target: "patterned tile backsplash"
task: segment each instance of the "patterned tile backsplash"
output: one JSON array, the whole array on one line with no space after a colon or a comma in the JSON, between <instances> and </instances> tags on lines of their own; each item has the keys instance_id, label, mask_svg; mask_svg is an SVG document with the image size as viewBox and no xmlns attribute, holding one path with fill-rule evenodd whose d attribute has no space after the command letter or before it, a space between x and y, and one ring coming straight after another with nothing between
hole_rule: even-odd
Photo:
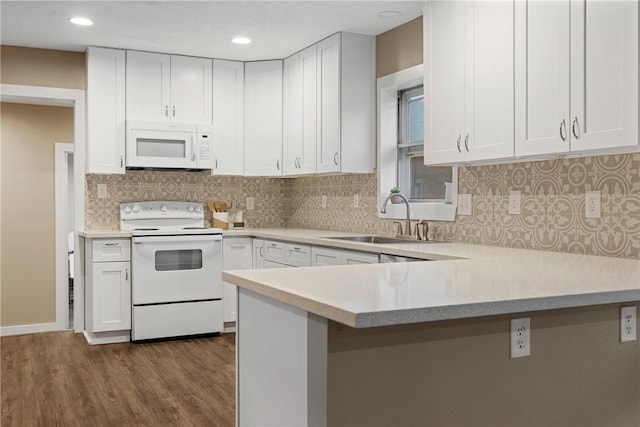
<instances>
[{"instance_id":1,"label":"patterned tile backsplash","mask_svg":"<svg viewBox=\"0 0 640 427\"><path fill-rule=\"evenodd\" d=\"M459 192L473 194L473 212L471 216L458 216L456 222L432 222L430 235L432 239L514 247L625 257L640 258L640 153L463 168L459 168ZM317 176L292 179L213 177L204 173L189 172L131 171L124 175L87 175L85 223L88 230L113 230L119 227L118 207L121 202L162 199L192 201L225 200L243 208L247 227L280 227L305 228L378 234L392 234L392 221L377 219L376 174ZM602 218L585 218L585 190L602 191ZM508 214L508 194L513 190L521 191L521 215ZM108 198L97 199L97 183L107 183ZM255 210L245 210L245 198L255 196ZM353 193L360 194L360 208L353 208ZM322 209L322 195L327 195L327 207Z\"/></svg>"}]
</instances>

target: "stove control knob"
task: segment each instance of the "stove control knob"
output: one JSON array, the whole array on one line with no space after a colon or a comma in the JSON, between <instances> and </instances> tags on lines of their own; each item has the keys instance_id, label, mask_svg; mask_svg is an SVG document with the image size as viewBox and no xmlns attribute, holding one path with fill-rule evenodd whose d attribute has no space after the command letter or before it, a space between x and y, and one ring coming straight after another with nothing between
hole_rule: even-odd
<instances>
[{"instance_id":1,"label":"stove control knob","mask_svg":"<svg viewBox=\"0 0 640 427\"><path fill-rule=\"evenodd\" d=\"M128 214L131 212L131 207L127 206L124 208L124 212Z\"/></svg>"},{"instance_id":2,"label":"stove control knob","mask_svg":"<svg viewBox=\"0 0 640 427\"><path fill-rule=\"evenodd\" d=\"M132 210L135 213L139 212L140 208L138 204L134 204Z\"/></svg>"},{"instance_id":3,"label":"stove control knob","mask_svg":"<svg viewBox=\"0 0 640 427\"><path fill-rule=\"evenodd\" d=\"M187 208L188 213L189 212L193 212L194 210L194 209L190 204Z\"/></svg>"},{"instance_id":4,"label":"stove control knob","mask_svg":"<svg viewBox=\"0 0 640 427\"><path fill-rule=\"evenodd\" d=\"M167 210L168 210L166 205L162 205L160 208L160 211L163 212L167 212Z\"/></svg>"},{"instance_id":5,"label":"stove control knob","mask_svg":"<svg viewBox=\"0 0 640 427\"><path fill-rule=\"evenodd\" d=\"M198 207L196 204L195 208L195 212L199 213L201 209L199 205Z\"/></svg>"}]
</instances>

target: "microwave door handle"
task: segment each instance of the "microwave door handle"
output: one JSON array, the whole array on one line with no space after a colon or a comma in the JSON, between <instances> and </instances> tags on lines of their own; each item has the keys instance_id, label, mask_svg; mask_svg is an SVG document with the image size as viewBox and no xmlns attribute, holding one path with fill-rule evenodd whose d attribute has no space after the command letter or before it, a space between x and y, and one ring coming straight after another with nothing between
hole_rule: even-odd
<instances>
[{"instance_id":1,"label":"microwave door handle","mask_svg":"<svg viewBox=\"0 0 640 427\"><path fill-rule=\"evenodd\" d=\"M191 134L191 138L192 154L191 159L194 163L196 160L196 146L195 135Z\"/></svg>"}]
</instances>

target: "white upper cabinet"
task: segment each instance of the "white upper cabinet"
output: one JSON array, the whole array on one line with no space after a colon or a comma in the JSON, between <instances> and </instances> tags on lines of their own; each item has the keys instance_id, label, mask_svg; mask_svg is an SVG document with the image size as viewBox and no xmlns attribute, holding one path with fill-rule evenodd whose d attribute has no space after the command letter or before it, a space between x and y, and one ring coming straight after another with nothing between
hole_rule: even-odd
<instances>
[{"instance_id":1,"label":"white upper cabinet","mask_svg":"<svg viewBox=\"0 0 640 427\"><path fill-rule=\"evenodd\" d=\"M244 117L245 121L244 176L282 176L282 163L283 86L283 60L268 61L250 62L245 63L245 104Z\"/></svg>"},{"instance_id":2,"label":"white upper cabinet","mask_svg":"<svg viewBox=\"0 0 640 427\"><path fill-rule=\"evenodd\" d=\"M218 175L243 175L244 165L244 63L224 60L213 60L213 126L214 132L212 153L213 163L212 173Z\"/></svg>"},{"instance_id":3,"label":"white upper cabinet","mask_svg":"<svg viewBox=\"0 0 640 427\"><path fill-rule=\"evenodd\" d=\"M316 44L284 60L283 92L284 96L283 142L284 175L290 175L316 173L317 88L317 62L316 57L317 53Z\"/></svg>"},{"instance_id":4,"label":"white upper cabinet","mask_svg":"<svg viewBox=\"0 0 640 427\"><path fill-rule=\"evenodd\" d=\"M211 124L212 106L212 59L169 55L145 52L127 51L127 88L126 92L127 120L207 124Z\"/></svg>"},{"instance_id":5,"label":"white upper cabinet","mask_svg":"<svg viewBox=\"0 0 640 427\"><path fill-rule=\"evenodd\" d=\"M512 157L514 153L514 1L469 1L465 2L431 1L424 6L424 56L426 60L424 88L426 102L425 113L425 164L449 164L484 161Z\"/></svg>"},{"instance_id":6,"label":"white upper cabinet","mask_svg":"<svg viewBox=\"0 0 640 427\"><path fill-rule=\"evenodd\" d=\"M516 155L521 156L566 153L597 152L638 145L638 3L633 1L583 1L517 2L516 15Z\"/></svg>"},{"instance_id":7,"label":"white upper cabinet","mask_svg":"<svg viewBox=\"0 0 640 427\"><path fill-rule=\"evenodd\" d=\"M373 173L375 144L375 37L346 33L338 33L317 44L317 167L317 173L337 172L354 173Z\"/></svg>"},{"instance_id":8,"label":"white upper cabinet","mask_svg":"<svg viewBox=\"0 0 640 427\"><path fill-rule=\"evenodd\" d=\"M121 50L89 47L87 51L86 59L87 75L87 159L86 172L104 174L125 174L125 51Z\"/></svg>"}]
</instances>

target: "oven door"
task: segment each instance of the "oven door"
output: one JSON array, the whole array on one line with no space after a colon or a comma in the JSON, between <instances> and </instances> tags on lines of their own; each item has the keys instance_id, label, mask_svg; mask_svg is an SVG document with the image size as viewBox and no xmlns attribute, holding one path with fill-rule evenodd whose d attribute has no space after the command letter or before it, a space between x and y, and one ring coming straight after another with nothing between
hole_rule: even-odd
<instances>
[{"instance_id":1,"label":"oven door","mask_svg":"<svg viewBox=\"0 0 640 427\"><path fill-rule=\"evenodd\" d=\"M190 235L188 236L137 236L132 238L132 297L134 305L180 302L208 300L222 298L222 235Z\"/></svg>"}]
</instances>

